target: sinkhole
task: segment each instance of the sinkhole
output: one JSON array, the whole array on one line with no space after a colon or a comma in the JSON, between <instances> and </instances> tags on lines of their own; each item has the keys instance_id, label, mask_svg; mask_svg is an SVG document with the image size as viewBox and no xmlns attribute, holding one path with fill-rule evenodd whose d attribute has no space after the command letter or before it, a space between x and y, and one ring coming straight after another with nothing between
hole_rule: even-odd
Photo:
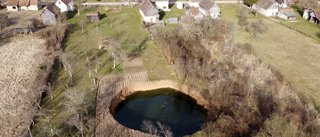
<instances>
[{"instance_id":1,"label":"sinkhole","mask_svg":"<svg viewBox=\"0 0 320 137\"><path fill-rule=\"evenodd\" d=\"M158 89L154 89L142 91L135 91L131 93L124 97L123 95L118 95L118 97L122 97L121 101L117 101L116 106L110 108L112 113L114 117L118 122L124 126L132 129L141 131L147 133L155 134L163 136L169 131L175 136L179 136L190 135L200 130L202 125L206 119L206 111L205 106L198 104L199 95L196 99L190 96L190 90L183 92L170 88L160 88Z\"/></svg>"}]
</instances>

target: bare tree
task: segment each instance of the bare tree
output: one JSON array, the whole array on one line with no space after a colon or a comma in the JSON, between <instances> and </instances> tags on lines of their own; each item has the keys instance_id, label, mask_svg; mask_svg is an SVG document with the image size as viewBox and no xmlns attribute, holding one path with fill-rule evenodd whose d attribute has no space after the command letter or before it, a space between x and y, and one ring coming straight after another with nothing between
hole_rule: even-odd
<instances>
[{"instance_id":1,"label":"bare tree","mask_svg":"<svg viewBox=\"0 0 320 137\"><path fill-rule=\"evenodd\" d=\"M65 70L69 72L69 77L72 84L73 69L72 64L70 60L71 60L71 56L69 56L60 49L58 52L58 56L61 63L62 62L63 65Z\"/></svg>"},{"instance_id":2,"label":"bare tree","mask_svg":"<svg viewBox=\"0 0 320 137\"><path fill-rule=\"evenodd\" d=\"M256 22L252 22L250 26L248 28L247 26L247 31L249 32L256 38L259 34L263 34L264 33L268 30L268 26L261 20L263 19L260 19Z\"/></svg>"},{"instance_id":3,"label":"bare tree","mask_svg":"<svg viewBox=\"0 0 320 137\"><path fill-rule=\"evenodd\" d=\"M74 3L76 6L78 16L79 14L80 16L80 8L83 2L82 0L75 0Z\"/></svg>"},{"instance_id":4,"label":"bare tree","mask_svg":"<svg viewBox=\"0 0 320 137\"><path fill-rule=\"evenodd\" d=\"M239 9L238 13L238 17L239 17L238 23L241 27L242 28L247 25L248 25L248 12L246 8L245 7L241 7L243 8Z\"/></svg>"},{"instance_id":5,"label":"bare tree","mask_svg":"<svg viewBox=\"0 0 320 137\"><path fill-rule=\"evenodd\" d=\"M150 134L157 135L158 134L158 130L153 124L150 120L143 120L142 123L141 128L144 132L145 131Z\"/></svg>"},{"instance_id":6,"label":"bare tree","mask_svg":"<svg viewBox=\"0 0 320 137\"><path fill-rule=\"evenodd\" d=\"M162 124L159 122L157 122L157 124L159 127L159 133L161 133L165 136L163 137L173 137L174 136L172 132L170 127L168 126L166 126Z\"/></svg>"},{"instance_id":7,"label":"bare tree","mask_svg":"<svg viewBox=\"0 0 320 137\"><path fill-rule=\"evenodd\" d=\"M47 86L46 94L47 93L48 95L49 93L52 100L53 98L52 94L54 87L54 83L52 84L49 82Z\"/></svg>"},{"instance_id":8,"label":"bare tree","mask_svg":"<svg viewBox=\"0 0 320 137\"><path fill-rule=\"evenodd\" d=\"M106 41L106 42L108 46L108 50L110 53L113 59L113 68L117 67L115 66L117 65L124 60L125 56L124 52L121 46L115 38L113 38Z\"/></svg>"},{"instance_id":9,"label":"bare tree","mask_svg":"<svg viewBox=\"0 0 320 137\"><path fill-rule=\"evenodd\" d=\"M79 17L79 25L80 25L82 29L82 33L84 33L84 26L86 25L86 21L82 19Z\"/></svg>"},{"instance_id":10,"label":"bare tree","mask_svg":"<svg viewBox=\"0 0 320 137\"><path fill-rule=\"evenodd\" d=\"M102 47L102 43L103 37L101 31L98 29L93 29L89 32L92 34L90 35L94 37L93 38L97 43L100 50Z\"/></svg>"}]
</instances>

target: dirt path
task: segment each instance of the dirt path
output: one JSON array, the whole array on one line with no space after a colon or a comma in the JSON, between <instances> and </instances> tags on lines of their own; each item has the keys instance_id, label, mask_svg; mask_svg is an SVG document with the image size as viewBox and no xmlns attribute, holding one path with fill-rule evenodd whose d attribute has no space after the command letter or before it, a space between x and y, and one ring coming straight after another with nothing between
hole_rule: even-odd
<instances>
[{"instance_id":1,"label":"dirt path","mask_svg":"<svg viewBox=\"0 0 320 137\"><path fill-rule=\"evenodd\" d=\"M111 113L109 109L111 101L123 88L129 85L140 82L147 82L149 81L147 73L139 56L137 55L131 54L123 63L124 70L124 74L111 76L104 76L99 79L97 96L96 113L95 136L99 137L110 136L127 136L138 137L151 136L139 131L130 129L123 126L116 121Z\"/></svg>"}]
</instances>

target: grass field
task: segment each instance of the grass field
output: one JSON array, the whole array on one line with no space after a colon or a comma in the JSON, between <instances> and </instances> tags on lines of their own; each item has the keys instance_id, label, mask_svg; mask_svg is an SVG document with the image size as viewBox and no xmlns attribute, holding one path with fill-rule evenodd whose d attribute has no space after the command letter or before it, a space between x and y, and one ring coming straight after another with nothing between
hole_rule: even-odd
<instances>
[{"instance_id":1,"label":"grass field","mask_svg":"<svg viewBox=\"0 0 320 137\"><path fill-rule=\"evenodd\" d=\"M264 35L260 35L256 38L250 35L243 29L237 24L238 31L234 42L242 44L248 43L253 45L254 52L266 63L270 65L283 74L288 82L290 84L297 89L299 93L311 99L319 105L320 103L320 92L319 88L320 84L320 62L319 64L320 56L319 52L320 50L320 45L319 41L314 40L288 28L282 26L272 21L262 17L259 15L268 26L268 30ZM221 9L222 15L222 19L225 19L237 23L237 10L242 6L233 4L227 5L223 5L225 6L219 5ZM249 22L255 21L256 20L253 15L250 15ZM320 29L316 29L314 30L320 32Z\"/></svg>"},{"instance_id":2,"label":"grass field","mask_svg":"<svg viewBox=\"0 0 320 137\"><path fill-rule=\"evenodd\" d=\"M99 50L97 41L93 31L98 27L102 35L103 39L116 38L127 54L133 52L139 52L149 76L150 80L168 79L177 80L173 68L169 65L167 65L165 60L160 51L152 41L147 31L142 27L140 17L137 6L132 8L128 6L117 7L112 9L104 7L90 7L82 10L79 17L76 12L69 12L67 16L68 18L67 22L73 25L72 26L63 44L65 54L68 55L72 63L73 75L72 83L70 83L68 72L58 65L56 65L50 80L54 83L53 100L50 99L50 95L43 98L41 104L42 108L50 110L51 122L55 130L60 129L65 127L65 123L71 115L63 106L64 96L67 83L69 88L74 89L78 92L84 92L86 95L87 102L93 105L89 112L90 117L94 118L95 114L96 85L92 83L92 77L89 77L89 69L86 57L83 51L86 51L88 58L91 62L90 69L92 72L100 61L96 78L100 77L104 75L120 74L124 71L121 64L114 69L112 68L113 60L107 50ZM78 21L82 20L85 21L86 18L85 13L93 13L98 11L101 13L102 18L98 23L86 22L83 33ZM37 122L33 129L33 133L37 136L44 136L43 131L37 131L48 122L35 118ZM94 135L94 128L90 127L87 132L87 136ZM74 129L66 130L74 133ZM63 134L68 136L68 131ZM77 135L77 133L71 135Z\"/></svg>"}]
</instances>

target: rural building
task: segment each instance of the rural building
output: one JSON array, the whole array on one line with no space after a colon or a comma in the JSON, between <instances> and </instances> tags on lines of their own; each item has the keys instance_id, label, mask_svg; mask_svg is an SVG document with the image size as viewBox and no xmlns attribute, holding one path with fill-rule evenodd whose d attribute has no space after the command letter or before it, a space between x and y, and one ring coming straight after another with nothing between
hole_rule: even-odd
<instances>
[{"instance_id":1,"label":"rural building","mask_svg":"<svg viewBox=\"0 0 320 137\"><path fill-rule=\"evenodd\" d=\"M191 6L187 12L186 10L186 14L188 15L192 15L191 16L198 21L201 21L204 17L204 16L200 11L200 10L193 6Z\"/></svg>"},{"instance_id":2,"label":"rural building","mask_svg":"<svg viewBox=\"0 0 320 137\"><path fill-rule=\"evenodd\" d=\"M311 15L310 17L310 15L313 11L314 10L310 7L305 7L304 9L303 18L309 20L310 20Z\"/></svg>"},{"instance_id":3,"label":"rural building","mask_svg":"<svg viewBox=\"0 0 320 137\"><path fill-rule=\"evenodd\" d=\"M8 0L7 3L7 10L10 11L18 11L19 9L18 5L19 1L17 0Z\"/></svg>"},{"instance_id":4,"label":"rural building","mask_svg":"<svg viewBox=\"0 0 320 137\"><path fill-rule=\"evenodd\" d=\"M281 3L277 2L277 0L275 0L275 3L279 6L277 7L284 8L289 8L290 4L289 0L283 0L283 2Z\"/></svg>"},{"instance_id":5,"label":"rural building","mask_svg":"<svg viewBox=\"0 0 320 137\"><path fill-rule=\"evenodd\" d=\"M320 10L314 10L314 11L310 13L310 20L308 20L316 24L320 24Z\"/></svg>"},{"instance_id":6,"label":"rural building","mask_svg":"<svg viewBox=\"0 0 320 137\"><path fill-rule=\"evenodd\" d=\"M164 11L170 11L169 6L169 0L155 0L155 2L156 8Z\"/></svg>"},{"instance_id":7,"label":"rural building","mask_svg":"<svg viewBox=\"0 0 320 137\"><path fill-rule=\"evenodd\" d=\"M259 0L257 3L253 4L252 8L255 10L256 10L260 13L266 16L276 16L278 12L278 5L272 1L268 0Z\"/></svg>"},{"instance_id":8,"label":"rural building","mask_svg":"<svg viewBox=\"0 0 320 137\"><path fill-rule=\"evenodd\" d=\"M148 0L144 1L141 5L140 3L139 10L139 11L144 21L144 22L151 23L155 23L159 21L159 16L158 12L159 12L157 8Z\"/></svg>"},{"instance_id":9,"label":"rural building","mask_svg":"<svg viewBox=\"0 0 320 137\"><path fill-rule=\"evenodd\" d=\"M201 0L189 0L189 6L199 7L199 4Z\"/></svg>"},{"instance_id":10,"label":"rural building","mask_svg":"<svg viewBox=\"0 0 320 137\"><path fill-rule=\"evenodd\" d=\"M41 16L42 23L45 25L52 25L56 24L57 18L58 15L60 11L59 7L57 7L54 3L50 3L50 4L46 6L43 12L42 12L40 16Z\"/></svg>"},{"instance_id":11,"label":"rural building","mask_svg":"<svg viewBox=\"0 0 320 137\"><path fill-rule=\"evenodd\" d=\"M279 17L287 20L295 20L298 15L295 13L293 9L281 9L278 14Z\"/></svg>"},{"instance_id":12,"label":"rural building","mask_svg":"<svg viewBox=\"0 0 320 137\"><path fill-rule=\"evenodd\" d=\"M73 9L73 0L57 0L57 2L55 3L57 7L59 7L61 12L72 11Z\"/></svg>"},{"instance_id":13,"label":"rural building","mask_svg":"<svg viewBox=\"0 0 320 137\"><path fill-rule=\"evenodd\" d=\"M215 4L213 0L201 0L201 2L199 4L199 10L206 16L212 16L210 17L216 19L220 18L220 10L219 6Z\"/></svg>"},{"instance_id":14,"label":"rural building","mask_svg":"<svg viewBox=\"0 0 320 137\"><path fill-rule=\"evenodd\" d=\"M10 11L27 10L39 10L41 8L41 4L40 0L8 0L7 3L7 10Z\"/></svg>"},{"instance_id":15,"label":"rural building","mask_svg":"<svg viewBox=\"0 0 320 137\"><path fill-rule=\"evenodd\" d=\"M87 13L86 16L87 17L87 21L95 22L100 20L100 13L98 12L96 13Z\"/></svg>"},{"instance_id":16,"label":"rural building","mask_svg":"<svg viewBox=\"0 0 320 137\"><path fill-rule=\"evenodd\" d=\"M37 10L41 9L41 1L39 0L30 0L30 3L28 7L28 10Z\"/></svg>"},{"instance_id":17,"label":"rural building","mask_svg":"<svg viewBox=\"0 0 320 137\"><path fill-rule=\"evenodd\" d=\"M27 0L19 0L18 6L20 7L20 10L28 10L29 2L31 1Z\"/></svg>"}]
</instances>

